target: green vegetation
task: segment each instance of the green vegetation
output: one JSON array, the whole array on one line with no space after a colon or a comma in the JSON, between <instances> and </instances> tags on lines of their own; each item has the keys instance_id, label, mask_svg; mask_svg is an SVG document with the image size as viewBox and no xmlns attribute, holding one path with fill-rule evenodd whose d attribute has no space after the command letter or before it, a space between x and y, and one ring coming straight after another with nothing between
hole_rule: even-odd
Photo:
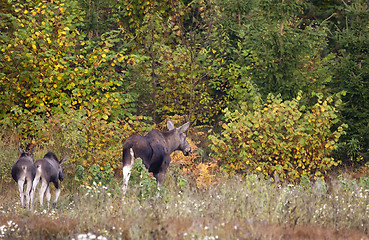
<instances>
[{"instance_id":1,"label":"green vegetation","mask_svg":"<svg viewBox=\"0 0 369 240\"><path fill-rule=\"evenodd\" d=\"M319 228L325 235L340 236L367 234L368 196L369 149L369 4L364 0L316 1L294 0L167 0L163 1L67 0L0 0L0 172L1 210L4 214L0 219L1 229L19 229L12 232L0 232L0 237L59 238L77 237L81 233L137 239L149 238L210 239L227 237L242 238L268 238L292 236L305 229ZM153 128L164 129L168 118L176 124L191 121L188 139L195 154L185 157L180 153L173 153L171 167L164 188L158 191L154 180L137 162L127 198L121 202L122 144L130 135L147 133ZM16 200L16 188L9 174L19 146L27 150L36 145L36 160L48 151L54 151L57 156L69 155L64 172L66 176L59 207L47 213L29 213L13 206ZM57 223L46 229L41 225L51 217ZM152 229L144 228L142 223L155 222ZM335 174L343 169L347 170L340 179Z\"/></svg>"},{"instance_id":2,"label":"green vegetation","mask_svg":"<svg viewBox=\"0 0 369 240\"><path fill-rule=\"evenodd\" d=\"M223 123L223 131L219 134L209 136L212 141L211 147L215 158L219 160L225 159L224 168L229 171L234 171L248 173L249 168L262 173L266 176L273 176L277 175L283 179L298 180L304 176L316 178L323 177L332 166L337 166L338 162L332 158L328 157L337 144L339 138L343 132L343 127L339 126L333 132L332 127L337 121L336 111L332 104L332 99L320 100L309 110L305 110L305 106L301 106L301 94L291 101L283 101L270 95L264 106L257 106L254 111L248 112L247 106L241 106L239 111L231 112L225 108L225 115L226 123Z\"/></svg>"}]
</instances>

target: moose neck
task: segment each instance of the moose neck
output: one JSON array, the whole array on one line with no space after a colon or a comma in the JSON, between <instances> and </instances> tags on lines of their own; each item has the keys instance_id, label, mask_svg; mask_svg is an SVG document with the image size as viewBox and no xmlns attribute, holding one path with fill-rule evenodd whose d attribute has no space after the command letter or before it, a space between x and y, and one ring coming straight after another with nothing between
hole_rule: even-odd
<instances>
[{"instance_id":1,"label":"moose neck","mask_svg":"<svg viewBox=\"0 0 369 240\"><path fill-rule=\"evenodd\" d=\"M175 130L169 130L171 131L167 131L161 132L167 144L168 149L167 149L169 153L170 154L175 151L178 150L179 146L179 143L176 142L175 135Z\"/></svg>"}]
</instances>

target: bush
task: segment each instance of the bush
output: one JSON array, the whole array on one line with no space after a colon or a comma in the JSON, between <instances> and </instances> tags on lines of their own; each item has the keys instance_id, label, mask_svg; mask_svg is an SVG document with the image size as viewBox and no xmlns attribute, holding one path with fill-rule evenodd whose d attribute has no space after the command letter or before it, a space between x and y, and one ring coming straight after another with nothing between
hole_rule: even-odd
<instances>
[{"instance_id":1,"label":"bush","mask_svg":"<svg viewBox=\"0 0 369 240\"><path fill-rule=\"evenodd\" d=\"M224 110L226 122L222 126L223 130L220 135L215 134L208 136L212 142L210 146L213 151L213 157L218 160L222 160L225 171L245 173L249 171L262 173L266 176L279 175L281 179L297 180L306 175L316 178L324 176L329 168L340 163L329 156L332 150L337 147L337 142L343 131L343 126L339 126L336 130L330 130L338 122L335 109L330 98L325 100L319 99L312 109L304 111L304 107L300 106L301 94L291 101L283 101L277 97L269 96L266 104L255 111L250 112L244 107L231 113L228 109Z\"/></svg>"},{"instance_id":2,"label":"bush","mask_svg":"<svg viewBox=\"0 0 369 240\"><path fill-rule=\"evenodd\" d=\"M136 158L131 171L131 175L129 183L132 188L137 190L136 191L137 197L141 200L149 198L154 197L156 196L159 190L157 186L156 180L148 171L142 162L142 158Z\"/></svg>"},{"instance_id":3,"label":"bush","mask_svg":"<svg viewBox=\"0 0 369 240\"><path fill-rule=\"evenodd\" d=\"M187 183L186 177L190 178L196 182L196 187L198 188L207 189L211 186L217 184L216 177L217 176L213 173L218 170L218 166L216 162L200 162L199 160L200 156L198 152L199 149L194 142L189 139L187 139L191 147L193 154L187 156L183 156L182 152L175 152L171 154L172 161L170 167L179 187L183 188Z\"/></svg>"}]
</instances>

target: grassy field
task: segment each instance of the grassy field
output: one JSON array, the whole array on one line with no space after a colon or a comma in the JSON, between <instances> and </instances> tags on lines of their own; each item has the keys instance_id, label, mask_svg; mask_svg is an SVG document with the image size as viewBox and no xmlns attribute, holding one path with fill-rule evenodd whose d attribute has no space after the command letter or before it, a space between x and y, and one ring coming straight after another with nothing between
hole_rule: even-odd
<instances>
[{"instance_id":1,"label":"grassy field","mask_svg":"<svg viewBox=\"0 0 369 240\"><path fill-rule=\"evenodd\" d=\"M175 185L175 180L169 172L164 188L159 196L142 198L136 188L131 188L126 197L122 198L119 180L110 186L98 184L84 185L72 191L67 188L68 180L64 183L58 207L41 211L37 203L35 213L21 209L15 183L6 181L1 182L0 209L0 238L7 239L369 239L369 182L367 178L356 180L340 177L327 184L322 180L314 183L306 181L296 186L264 180L252 175L246 178L232 177L218 179L218 184L207 190L200 190L187 185L181 189Z\"/></svg>"},{"instance_id":2,"label":"grassy field","mask_svg":"<svg viewBox=\"0 0 369 240\"><path fill-rule=\"evenodd\" d=\"M177 184L178 175L173 168L169 169L162 191L158 194L143 196L143 186L132 186L124 199L121 194L121 178L117 177L108 185L96 183L80 184L75 181L70 170L71 166L66 165L65 170L66 179L62 184L62 191L56 208L45 209L41 210L38 201L38 192L34 213L21 208L16 183L11 179L10 172L11 166L19 156L15 146L2 145L0 149L0 239L205 239L369 239L369 178L365 177L354 179L347 174L338 174L328 182L322 180L314 182L305 179L298 185L263 179L253 174L245 178L220 176L217 180L217 184L206 190L197 188L195 183L189 179L187 184ZM40 158L44 152L38 150L34 159ZM50 190L54 198L54 185Z\"/></svg>"}]
</instances>

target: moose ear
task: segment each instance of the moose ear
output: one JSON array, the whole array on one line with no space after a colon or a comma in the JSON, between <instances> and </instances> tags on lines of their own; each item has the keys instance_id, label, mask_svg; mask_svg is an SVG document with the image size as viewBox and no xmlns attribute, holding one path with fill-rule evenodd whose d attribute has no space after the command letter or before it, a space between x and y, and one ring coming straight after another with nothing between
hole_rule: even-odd
<instances>
[{"instance_id":1,"label":"moose ear","mask_svg":"<svg viewBox=\"0 0 369 240\"><path fill-rule=\"evenodd\" d=\"M190 123L191 122L188 122L184 124L179 128L179 130L182 134L183 133L186 131L187 131L188 127L189 129Z\"/></svg>"},{"instance_id":2,"label":"moose ear","mask_svg":"<svg viewBox=\"0 0 369 240\"><path fill-rule=\"evenodd\" d=\"M26 152L20 147L19 146L19 152L22 154Z\"/></svg>"},{"instance_id":3,"label":"moose ear","mask_svg":"<svg viewBox=\"0 0 369 240\"><path fill-rule=\"evenodd\" d=\"M169 120L167 122L167 127L169 131L174 129L175 128L173 122Z\"/></svg>"},{"instance_id":4,"label":"moose ear","mask_svg":"<svg viewBox=\"0 0 369 240\"><path fill-rule=\"evenodd\" d=\"M62 160L61 159L59 163L60 165L63 164L63 162L65 162L67 158L67 156L65 156Z\"/></svg>"},{"instance_id":5,"label":"moose ear","mask_svg":"<svg viewBox=\"0 0 369 240\"><path fill-rule=\"evenodd\" d=\"M34 155L35 150L35 146L34 145L32 149L31 149L29 153L32 155Z\"/></svg>"}]
</instances>

